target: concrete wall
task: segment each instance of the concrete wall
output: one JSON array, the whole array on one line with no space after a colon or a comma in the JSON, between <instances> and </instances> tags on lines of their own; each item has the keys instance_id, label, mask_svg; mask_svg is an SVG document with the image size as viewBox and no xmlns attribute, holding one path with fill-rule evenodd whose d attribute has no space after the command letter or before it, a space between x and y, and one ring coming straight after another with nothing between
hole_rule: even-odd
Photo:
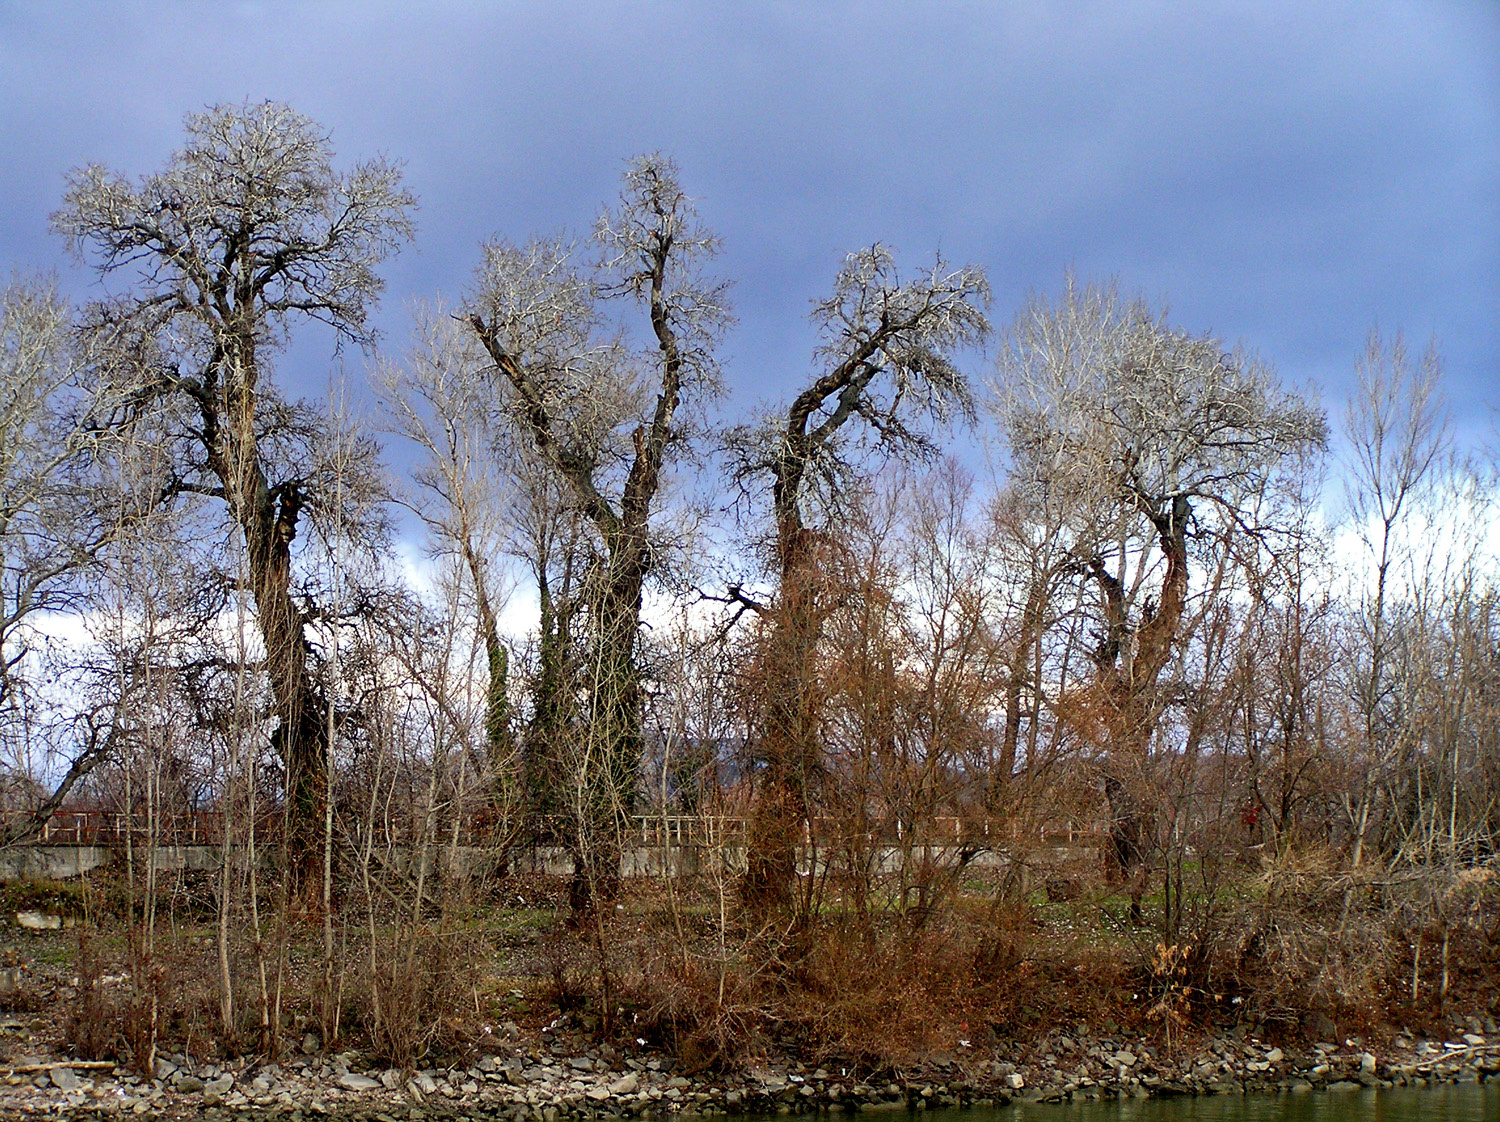
<instances>
[{"instance_id":1,"label":"concrete wall","mask_svg":"<svg viewBox=\"0 0 1500 1122\"><path fill-rule=\"evenodd\" d=\"M720 872L732 875L744 871L746 858L743 845L706 846L686 844L627 846L621 856L621 875L627 877L687 876ZM0 851L0 883L28 879L70 879L113 863L121 854L110 847L78 845L23 845ZM475 847L459 847L455 856L459 873L467 877L502 872L570 876L573 871L572 854L564 847L541 846L508 854L503 871L499 852ZM897 872L905 861L937 868L956 866L962 857L958 846L913 846L909 848L884 845L871 854L872 871L879 875ZM216 845L161 846L156 852L155 866L158 871L211 871L220 867L220 851ZM1080 845L1055 845L1030 853L1028 865L1043 866L1096 858L1096 849ZM1012 858L998 851L984 851L974 855L969 864L976 868L1005 868ZM446 848L427 853L425 874L431 875L447 856ZM824 873L837 855L821 849L817 856L818 873ZM397 873L409 872L410 858L399 850L393 862ZM799 872L807 876L810 864L805 856L799 863Z\"/></svg>"},{"instance_id":2,"label":"concrete wall","mask_svg":"<svg viewBox=\"0 0 1500 1122\"><path fill-rule=\"evenodd\" d=\"M46 879L59 880L77 877L109 864L113 858L109 849L98 846L68 846L28 845L0 850L0 881L7 882L32 879Z\"/></svg>"},{"instance_id":3,"label":"concrete wall","mask_svg":"<svg viewBox=\"0 0 1500 1122\"><path fill-rule=\"evenodd\" d=\"M114 863L119 853L110 847L83 845L25 845L0 850L0 883L29 879L71 879ZM156 850L154 864L157 871L210 871L218 868L220 860L217 847L201 845L163 846Z\"/></svg>"}]
</instances>

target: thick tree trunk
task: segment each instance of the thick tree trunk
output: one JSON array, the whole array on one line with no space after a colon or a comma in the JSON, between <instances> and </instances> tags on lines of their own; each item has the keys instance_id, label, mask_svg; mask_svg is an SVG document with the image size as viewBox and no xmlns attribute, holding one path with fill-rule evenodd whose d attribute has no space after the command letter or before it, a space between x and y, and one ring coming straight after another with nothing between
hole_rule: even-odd
<instances>
[{"instance_id":1,"label":"thick tree trunk","mask_svg":"<svg viewBox=\"0 0 1500 1122\"><path fill-rule=\"evenodd\" d=\"M1000 783L1008 783L1014 773L1019 753L1023 689L1033 681L1032 661L1034 649L1041 634L1043 611L1048 589L1048 580L1039 573L1032 577L1020 628L1007 670L1005 719L1000 758L997 762L996 777Z\"/></svg>"},{"instance_id":2,"label":"thick tree trunk","mask_svg":"<svg viewBox=\"0 0 1500 1122\"><path fill-rule=\"evenodd\" d=\"M1157 683L1172 654L1185 608L1188 576L1186 526L1190 511L1187 498L1178 496L1171 500L1166 514L1150 516L1166 563L1159 605L1148 608L1140 625L1130 635L1121 583L1096 560L1089 566L1105 599L1106 633L1095 656L1099 671L1108 756L1103 782L1111 817L1108 848L1110 872L1130 882L1132 922L1142 923L1141 901L1151 869L1149 845L1152 828L1145 802L1138 796L1161 709Z\"/></svg>"},{"instance_id":3,"label":"thick tree trunk","mask_svg":"<svg viewBox=\"0 0 1500 1122\"><path fill-rule=\"evenodd\" d=\"M819 765L819 689L816 658L827 606L822 602L823 562L812 534L800 527L783 527L780 544L781 588L767 641L761 655L761 727L755 743L755 758L761 769L748 838L747 869L742 891L746 904L757 910L785 909L793 903L798 847L809 824L808 796Z\"/></svg>"},{"instance_id":4,"label":"thick tree trunk","mask_svg":"<svg viewBox=\"0 0 1500 1122\"><path fill-rule=\"evenodd\" d=\"M640 671L635 658L635 642L639 633L643 574L638 566L625 564L601 592L595 608L593 660L589 668L591 707L585 754L579 759L574 778L578 786L573 841L575 869L569 897L574 911L581 915L597 902L612 900L618 895L623 834L635 804L643 747Z\"/></svg>"},{"instance_id":5,"label":"thick tree trunk","mask_svg":"<svg viewBox=\"0 0 1500 1122\"><path fill-rule=\"evenodd\" d=\"M225 412L221 417L212 401L201 402L205 419L203 438L210 464L221 481L230 512L245 538L249 586L255 602L257 624L265 649L266 666L278 724L270 740L286 772L286 850L294 889L310 892L320 876L324 811L328 794L329 704L308 670L311 653L305 617L292 596L291 546L296 536L304 497L299 483L270 487L259 454L254 406L256 375L253 339L237 342L238 361L215 363L225 380Z\"/></svg>"},{"instance_id":6,"label":"thick tree trunk","mask_svg":"<svg viewBox=\"0 0 1500 1122\"><path fill-rule=\"evenodd\" d=\"M487 673L484 726L486 755L493 785L503 784L508 777L513 751L508 690L508 654L501 640L494 610L489 597L483 566L472 545L472 540L466 529L462 537L462 553L474 587L480 636L484 647Z\"/></svg>"},{"instance_id":7,"label":"thick tree trunk","mask_svg":"<svg viewBox=\"0 0 1500 1122\"><path fill-rule=\"evenodd\" d=\"M567 605L569 573L564 574L563 605L559 607L546 572L538 570L540 610L538 669L532 692L532 716L526 732L524 775L527 810L539 827L539 839L550 832L562 806L561 798L565 777L561 755L564 738L571 723L571 708L568 659L571 646L570 624L571 608Z\"/></svg>"},{"instance_id":8,"label":"thick tree trunk","mask_svg":"<svg viewBox=\"0 0 1500 1122\"><path fill-rule=\"evenodd\" d=\"M284 498L280 514L268 529L265 519L252 515L247 526L250 576L278 725L270 740L286 771L286 818L288 859L295 886L311 889L319 877L322 826L328 791L327 756L328 719L327 702L309 672L310 650L304 620L291 595L290 535L279 532L283 526L294 526L295 514L288 515L288 503Z\"/></svg>"}]
</instances>

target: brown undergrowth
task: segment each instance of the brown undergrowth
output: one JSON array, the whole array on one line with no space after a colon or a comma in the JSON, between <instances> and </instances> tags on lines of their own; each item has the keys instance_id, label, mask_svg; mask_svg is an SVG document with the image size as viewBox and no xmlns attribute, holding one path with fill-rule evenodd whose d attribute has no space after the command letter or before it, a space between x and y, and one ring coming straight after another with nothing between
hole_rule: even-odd
<instances>
[{"instance_id":1,"label":"brown undergrowth","mask_svg":"<svg viewBox=\"0 0 1500 1122\"><path fill-rule=\"evenodd\" d=\"M1470 1017L1500 1014L1500 893L1488 872L1428 870L1351 876L1316 854L1251 873L1188 940L1168 944L1154 933L1150 907L1143 928L1121 925L1097 895L1060 907L1035 901L983 902L968 898L915 932L897 922L822 915L786 932L736 930L734 940L708 924L649 922L617 931L616 961L637 1028L696 1066L736 1066L773 1052L791 1054L812 1063L841 1059L869 1067L906 1064L929 1056L1036 1040L1054 1028L1093 1024L1165 1041L1239 1026L1269 1038L1308 1042L1338 1034L1452 1030Z\"/></svg>"},{"instance_id":2,"label":"brown undergrowth","mask_svg":"<svg viewBox=\"0 0 1500 1122\"><path fill-rule=\"evenodd\" d=\"M231 932L236 1001L232 1031L225 1032L216 989L218 949L209 926L182 921L161 924L146 962L127 919L98 914L69 932L9 935L11 958L36 962L7 1006L59 1012L59 1033L75 1054L140 1064L153 1046L202 1056L286 1054L313 1041L319 1049L355 1049L397 1067L471 1053L512 1017L536 1032L561 1015L602 1039L659 1046L692 1069L733 1068L768 1059L847 1063L868 1071L903 1066L931 1057L1023 1053L1052 1031L1093 1030L1174 1041L1238 1026L1269 1039L1310 1041L1386 1031L1451 1032L1470 1017L1500 1016L1500 891L1487 868L1350 874L1325 855L1307 854L1251 870L1192 942L1165 943L1154 930L1151 896L1141 929L1123 924L1124 906L1103 887L1062 902L973 884L921 923L893 912L863 916L832 907L784 926L753 922L725 906L711 884L634 881L586 937L567 924L554 896L528 888L524 910L503 891L461 912L379 920L337 925L339 968L327 993L319 925L308 920L267 925L258 948L248 929ZM262 1023L261 961L276 1022ZM40 939L68 961L43 971Z\"/></svg>"},{"instance_id":3,"label":"brown undergrowth","mask_svg":"<svg viewBox=\"0 0 1500 1122\"><path fill-rule=\"evenodd\" d=\"M1128 963L1078 940L1048 932L1025 903L957 910L912 932L899 922L869 922L842 915L822 918L789 932L740 932L743 943L722 946L705 930L694 945L684 946L660 930L644 932L634 947L628 990L638 1024L689 1063L699 1066L736 1066L773 1052L790 1052L813 1063L838 1059L869 1067L906 1064L932 1054L953 1054L1032 1034L1042 1025L1103 1017L1128 986Z\"/></svg>"}]
</instances>

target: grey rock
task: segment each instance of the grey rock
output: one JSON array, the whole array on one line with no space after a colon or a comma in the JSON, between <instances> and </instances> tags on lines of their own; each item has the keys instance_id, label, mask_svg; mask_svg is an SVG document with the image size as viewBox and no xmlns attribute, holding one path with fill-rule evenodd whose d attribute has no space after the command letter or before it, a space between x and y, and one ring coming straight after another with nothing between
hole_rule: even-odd
<instances>
[{"instance_id":1,"label":"grey rock","mask_svg":"<svg viewBox=\"0 0 1500 1122\"><path fill-rule=\"evenodd\" d=\"M337 1083L345 1089L358 1092L365 1092L377 1090L382 1088L382 1083L378 1080L365 1075L354 1073L346 1073L338 1078Z\"/></svg>"},{"instance_id":2,"label":"grey rock","mask_svg":"<svg viewBox=\"0 0 1500 1122\"><path fill-rule=\"evenodd\" d=\"M225 1073L206 1084L204 1089L206 1093L221 1095L227 1094L233 1085L233 1075Z\"/></svg>"},{"instance_id":3,"label":"grey rock","mask_svg":"<svg viewBox=\"0 0 1500 1122\"><path fill-rule=\"evenodd\" d=\"M53 1085L64 1092L78 1089L79 1081L72 1068L61 1067L52 1069L49 1074Z\"/></svg>"},{"instance_id":4,"label":"grey rock","mask_svg":"<svg viewBox=\"0 0 1500 1122\"><path fill-rule=\"evenodd\" d=\"M175 1083L176 1090L185 1094L192 1094L202 1091L206 1085L200 1078L189 1075L180 1077Z\"/></svg>"},{"instance_id":5,"label":"grey rock","mask_svg":"<svg viewBox=\"0 0 1500 1122\"><path fill-rule=\"evenodd\" d=\"M635 1094L639 1088L639 1078L636 1072L632 1071L609 1085L609 1093L614 1095Z\"/></svg>"}]
</instances>

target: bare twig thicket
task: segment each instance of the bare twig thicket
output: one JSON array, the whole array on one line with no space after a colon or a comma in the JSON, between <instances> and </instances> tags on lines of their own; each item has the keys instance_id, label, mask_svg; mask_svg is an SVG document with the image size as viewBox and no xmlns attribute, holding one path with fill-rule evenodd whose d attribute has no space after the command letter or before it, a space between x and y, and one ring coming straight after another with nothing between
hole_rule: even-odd
<instances>
[{"instance_id":1,"label":"bare twig thicket","mask_svg":"<svg viewBox=\"0 0 1500 1122\"><path fill-rule=\"evenodd\" d=\"M93 167L76 172L54 224L117 294L74 308L48 282L14 280L0 300L0 733L6 844L89 835L119 850L118 870L78 890L89 928L119 924L125 938L80 940L74 1044L149 1069L160 1047L262 1054L357 1045L398 1065L477 1044L521 1000L627 1042L650 1036L696 1064L736 1062L776 1044L876 1065L1049 1021L1111 1019L1171 1035L1231 1015L1280 1032L1387 1017L1414 1026L1484 1006L1500 965L1495 845L1500 822L1500 647L1493 457L1461 454L1443 409L1440 356L1372 337L1334 456L1323 410L1254 355L1179 326L1145 301L1072 280L992 333L984 272L939 259L912 273L879 243L848 255L811 317L821 339L812 377L754 424L725 421L715 355L729 323L725 285L706 271L718 247L670 159L639 157L588 239L492 240L461 303L416 305L411 347L380 355L368 326L382 262L412 235L413 199L384 160L336 171L327 134L285 106L266 102L189 115L185 147L139 182ZM290 336L364 348L395 470L385 465L346 354L316 405L277 387L272 363ZM949 422L968 424L992 454L976 473L943 446ZM396 550L391 527L410 513L426 549ZM694 484L740 499L716 510Z\"/></svg>"}]
</instances>

